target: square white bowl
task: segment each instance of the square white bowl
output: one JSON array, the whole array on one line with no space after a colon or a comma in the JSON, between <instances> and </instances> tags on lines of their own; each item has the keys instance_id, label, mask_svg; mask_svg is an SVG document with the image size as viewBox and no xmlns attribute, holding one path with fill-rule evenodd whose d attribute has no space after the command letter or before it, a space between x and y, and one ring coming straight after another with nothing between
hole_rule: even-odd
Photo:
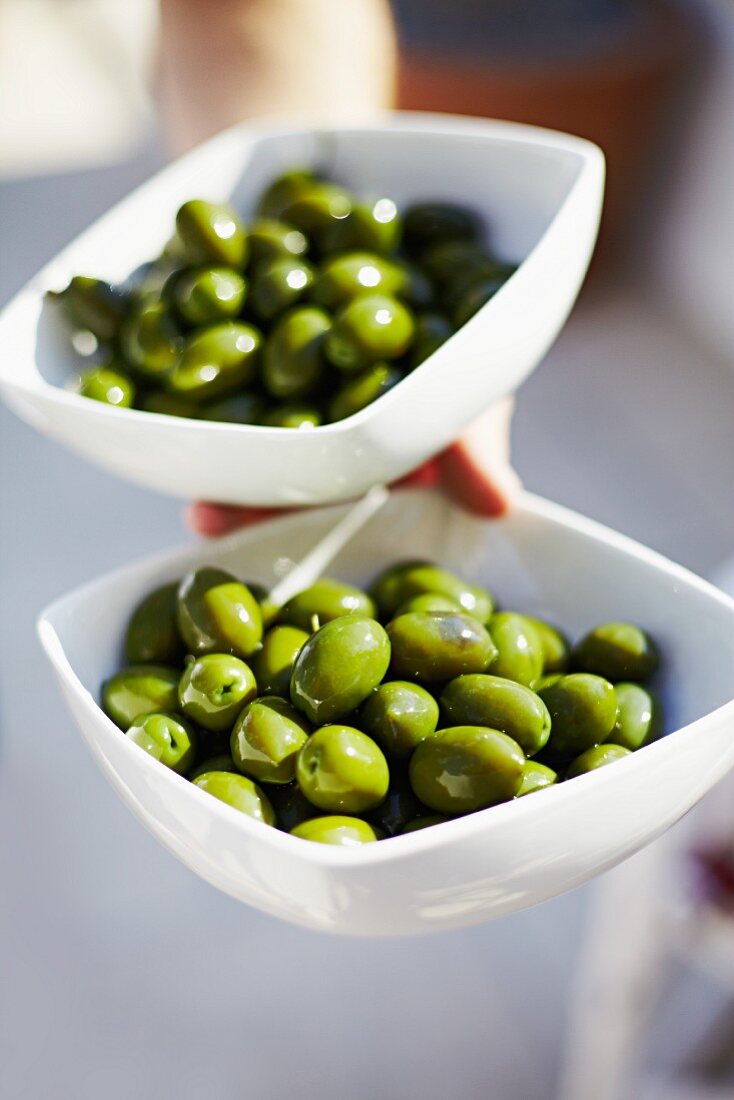
<instances>
[{"instance_id":1,"label":"square white bowl","mask_svg":"<svg viewBox=\"0 0 734 1100\"><path fill-rule=\"evenodd\" d=\"M347 129L298 130L246 125L225 132L158 173L68 246L19 293L0 316L0 390L13 410L48 435L123 478L175 496L262 505L312 504L344 500L405 474L451 442L492 401L514 390L538 363L563 324L579 290L595 241L603 191L604 161L600 149L585 140L518 124L396 112L387 114L381 124ZM172 230L176 208L187 198L230 199L247 218L264 186L283 169L300 164L317 165L363 195L389 194L400 204L437 197L469 204L487 220L494 249L521 265L498 293L464 326L394 389L349 419L311 431L212 423L105 406L62 389L75 368L67 329L43 293L63 287L73 274L89 274L117 282L158 253Z\"/></svg>"},{"instance_id":2,"label":"square white bowl","mask_svg":"<svg viewBox=\"0 0 734 1100\"><path fill-rule=\"evenodd\" d=\"M384 565L405 557L430 557L493 589L503 605L546 616L576 637L601 621L630 618L650 630L662 649L658 686L666 706L666 737L608 767L529 796L419 832L350 850L302 841L257 822L219 802L161 765L124 736L97 705L101 681L122 664L121 641L132 608L150 589L201 563L215 564L271 585L284 556L300 558L342 512L340 507L307 512L270 522L223 540L159 556L102 577L58 600L39 619L40 638L83 736L105 775L141 822L185 864L223 891L261 910L321 931L366 935L411 934L480 922L518 910L570 889L636 851L685 814L734 763L734 601L689 572L628 539L560 507L526 494L513 515L489 521L471 517L434 492L398 491L334 562L328 573L364 585Z\"/></svg>"}]
</instances>

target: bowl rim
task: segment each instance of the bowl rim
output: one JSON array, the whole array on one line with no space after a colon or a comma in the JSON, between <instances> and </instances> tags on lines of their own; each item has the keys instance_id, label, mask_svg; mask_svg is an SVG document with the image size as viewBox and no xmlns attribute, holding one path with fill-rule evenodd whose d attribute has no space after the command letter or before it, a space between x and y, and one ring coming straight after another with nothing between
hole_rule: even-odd
<instances>
[{"instance_id":1,"label":"bowl rim","mask_svg":"<svg viewBox=\"0 0 734 1100\"><path fill-rule=\"evenodd\" d=\"M697 739L712 721L734 721L734 694L729 701L644 747L644 758L636 752L616 762L614 769L601 768L575 778L570 787L565 783L535 792L533 798L515 799L446 821L432 828L389 838L391 843L366 844L355 849L303 841L276 828L267 827L194 786L188 779L171 771L124 737L74 671L53 621L78 599L147 569L189 565L206 553L205 542L156 553L109 571L72 589L46 606L36 619L39 640L61 683L108 732L120 739L121 751L136 754L131 758L143 770L152 768L158 782L172 783L181 794L185 790L224 822L241 829L243 840L269 845L286 856L323 868L359 868L410 858L432 848L442 848L457 840L467 840L524 814L537 812L527 808L540 805L536 800L581 798L586 792L622 776L622 769L649 767L644 761L671 750L667 742ZM691 571L637 541L579 513L524 490L513 511L554 524L611 547L646 564L715 601L734 616L734 599ZM301 512L275 518L217 540L212 548L228 550L255 540L263 531L276 528L285 532L301 520ZM408 488L396 491L418 496L432 494L432 490ZM342 504L307 511L320 514L348 507Z\"/></svg>"},{"instance_id":2,"label":"bowl rim","mask_svg":"<svg viewBox=\"0 0 734 1100\"><path fill-rule=\"evenodd\" d=\"M135 202L151 183L175 171L181 163L205 157L211 151L240 137L254 142L270 138L286 138L300 135L363 134L386 132L428 134L447 138L471 136L494 142L550 149L577 156L579 168L566 196L537 241L499 291L437 349L389 391L347 418L304 430L305 436L321 440L359 429L385 409L399 391L408 400L423 366L447 348L460 331L476 327L481 315L484 322L503 300L506 288L544 244L557 219L591 175L598 175L603 184L605 159L602 150L589 139L529 124L435 112L386 110L350 124L299 125L291 118L277 117L239 123L224 130L164 166L118 201L62 248L28 280L0 311L0 333L13 327L15 314L27 301L42 299L69 254L80 244L103 228L106 220ZM160 431L189 431L230 435L255 433L256 439L292 439L293 428L209 421L113 406L92 400L45 379L34 360L29 376L18 379L0 362L0 388L19 395L35 397L91 417L119 418L132 427L148 424Z\"/></svg>"}]
</instances>

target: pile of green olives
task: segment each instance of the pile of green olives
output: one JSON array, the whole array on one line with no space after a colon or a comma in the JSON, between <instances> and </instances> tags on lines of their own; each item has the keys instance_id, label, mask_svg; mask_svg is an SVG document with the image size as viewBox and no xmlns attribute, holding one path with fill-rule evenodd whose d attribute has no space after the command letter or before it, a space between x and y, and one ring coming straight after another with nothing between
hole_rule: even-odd
<instances>
[{"instance_id":1,"label":"pile of green olives","mask_svg":"<svg viewBox=\"0 0 734 1100\"><path fill-rule=\"evenodd\" d=\"M491 592L429 561L406 561L383 570L367 591L325 576L278 608L272 605L264 588L216 567L203 567L150 593L134 610L125 633L125 666L102 685L101 706L128 738L165 765L223 802L267 824L313 841L350 847L410 832L526 795L606 765L654 741L662 732L662 706L648 684L659 664L656 646L645 630L629 622L608 622L593 628L574 645L552 623L518 611L498 610Z\"/></svg>"},{"instance_id":2,"label":"pile of green olives","mask_svg":"<svg viewBox=\"0 0 734 1100\"><path fill-rule=\"evenodd\" d=\"M90 349L91 360L75 379L76 392L100 402L168 415L273 427L310 429L354 415L385 393L423 361L495 294L516 268L487 250L482 222L473 212L450 202L420 202L400 211L384 196L367 202L314 172L298 168L276 179L261 196L252 221L246 226L232 206L198 199L185 202L177 212L175 233L160 256L126 286L113 286L97 278L76 275L62 291L52 293L75 331L74 347Z\"/></svg>"}]
</instances>

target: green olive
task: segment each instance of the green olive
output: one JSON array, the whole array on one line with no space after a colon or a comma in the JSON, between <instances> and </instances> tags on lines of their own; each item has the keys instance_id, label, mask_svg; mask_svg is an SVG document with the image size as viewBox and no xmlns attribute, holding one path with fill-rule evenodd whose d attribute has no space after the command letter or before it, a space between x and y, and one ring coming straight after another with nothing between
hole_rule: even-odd
<instances>
[{"instance_id":1,"label":"green olive","mask_svg":"<svg viewBox=\"0 0 734 1100\"><path fill-rule=\"evenodd\" d=\"M180 774L185 773L190 767L195 756L196 736L192 725L179 715L170 713L153 712L139 716L126 732L126 736L167 767Z\"/></svg>"},{"instance_id":2,"label":"green olive","mask_svg":"<svg viewBox=\"0 0 734 1100\"><path fill-rule=\"evenodd\" d=\"M208 202L199 198L183 203L176 216L176 228L181 250L189 265L217 264L242 270L248 257L247 235L237 213L229 204Z\"/></svg>"},{"instance_id":3,"label":"green olive","mask_svg":"<svg viewBox=\"0 0 734 1100\"><path fill-rule=\"evenodd\" d=\"M125 358L138 374L149 380L166 381L179 360L182 346L182 337L165 302L159 300L144 302L132 311L121 327L120 343Z\"/></svg>"},{"instance_id":4,"label":"green olive","mask_svg":"<svg viewBox=\"0 0 734 1100\"><path fill-rule=\"evenodd\" d=\"M386 797L380 805L369 813L369 821L381 831L385 836L394 836L400 834L409 822L416 818L424 809L416 798L410 786L407 774L401 772L396 775L391 768L390 783Z\"/></svg>"},{"instance_id":5,"label":"green olive","mask_svg":"<svg viewBox=\"0 0 734 1100\"><path fill-rule=\"evenodd\" d=\"M122 730L128 729L140 715L156 711L170 712L178 709L177 689L180 673L177 669L160 665L143 664L125 667L105 682L102 686L101 700L103 710Z\"/></svg>"},{"instance_id":6,"label":"green olive","mask_svg":"<svg viewBox=\"0 0 734 1100\"><path fill-rule=\"evenodd\" d=\"M424 689L418 685L403 681L391 681L379 685L360 708L358 720L361 727L388 753L398 758L406 758L424 738L434 733L438 725L439 709L435 699Z\"/></svg>"},{"instance_id":7,"label":"green olive","mask_svg":"<svg viewBox=\"0 0 734 1100\"><path fill-rule=\"evenodd\" d=\"M280 220L287 207L311 189L316 181L315 175L311 169L294 169L283 174L274 180L263 193L257 205L257 213L259 217Z\"/></svg>"},{"instance_id":8,"label":"green olive","mask_svg":"<svg viewBox=\"0 0 734 1100\"><path fill-rule=\"evenodd\" d=\"M489 623L489 629L498 652L492 667L492 674L530 686L537 681L542 674L544 657L542 643L533 625L526 616L512 612L500 612L494 614Z\"/></svg>"},{"instance_id":9,"label":"green olive","mask_svg":"<svg viewBox=\"0 0 734 1100\"><path fill-rule=\"evenodd\" d=\"M336 721L350 714L372 691L383 679L390 661L390 643L384 628L374 620L358 614L351 614L332 619L311 636L300 651L293 667L290 693L293 704L305 713L308 719L315 725Z\"/></svg>"},{"instance_id":10,"label":"green olive","mask_svg":"<svg viewBox=\"0 0 734 1100\"><path fill-rule=\"evenodd\" d=\"M371 592L377 604L381 617L389 620L404 603L415 596L426 594L445 596L457 602L463 611L470 614L484 624L488 623L493 613L493 598L486 589L468 583L446 570L427 562L408 562L392 567L380 574L372 586Z\"/></svg>"},{"instance_id":11,"label":"green olive","mask_svg":"<svg viewBox=\"0 0 734 1100\"><path fill-rule=\"evenodd\" d=\"M629 749L619 745L607 743L591 747L574 759L566 773L566 778L570 779L615 762L631 754Z\"/></svg>"},{"instance_id":12,"label":"green olive","mask_svg":"<svg viewBox=\"0 0 734 1100\"><path fill-rule=\"evenodd\" d=\"M402 374L399 369L385 363L377 363L355 376L350 378L339 387L329 402L329 417L332 422L342 420L360 411L388 391L401 380Z\"/></svg>"},{"instance_id":13,"label":"green olive","mask_svg":"<svg viewBox=\"0 0 734 1100\"><path fill-rule=\"evenodd\" d=\"M403 828L400 835L410 834L445 822L451 820L450 816L442 814L427 814L418 817L407 823Z\"/></svg>"},{"instance_id":14,"label":"green olive","mask_svg":"<svg viewBox=\"0 0 734 1100\"><path fill-rule=\"evenodd\" d=\"M225 398L199 409L197 414L201 419L225 423L242 424L257 424L262 417L265 407L264 399L257 393L244 391Z\"/></svg>"},{"instance_id":15,"label":"green olive","mask_svg":"<svg viewBox=\"0 0 734 1100\"><path fill-rule=\"evenodd\" d=\"M467 207L448 202L422 202L413 204L405 210L403 224L403 244L411 254L420 255L428 248L442 241L478 241L482 232L482 225L476 214Z\"/></svg>"},{"instance_id":16,"label":"green olive","mask_svg":"<svg viewBox=\"0 0 734 1100\"><path fill-rule=\"evenodd\" d=\"M431 300L432 290L427 278L415 267L366 252L339 253L323 263L319 269L310 294L311 299L323 307L332 311L341 308L358 296L379 293L401 298L416 307L426 306Z\"/></svg>"},{"instance_id":17,"label":"green olive","mask_svg":"<svg viewBox=\"0 0 734 1100\"><path fill-rule=\"evenodd\" d=\"M290 783L295 777L296 758L311 731L303 716L284 699L276 696L261 695L246 705L237 718L231 737L231 753L238 770L261 782L280 784Z\"/></svg>"},{"instance_id":18,"label":"green olive","mask_svg":"<svg viewBox=\"0 0 734 1100\"><path fill-rule=\"evenodd\" d=\"M314 280L314 273L310 264L305 260L294 257L284 257L265 262L257 268L253 274L249 299L249 305L259 320L268 322L305 298Z\"/></svg>"},{"instance_id":19,"label":"green olive","mask_svg":"<svg viewBox=\"0 0 734 1100\"><path fill-rule=\"evenodd\" d=\"M197 326L204 326L237 317L245 301L247 286L241 274L233 269L212 266L182 271L176 280L172 295L177 312L186 323Z\"/></svg>"},{"instance_id":20,"label":"green olive","mask_svg":"<svg viewBox=\"0 0 734 1100\"><path fill-rule=\"evenodd\" d=\"M614 689L618 708L617 721L609 737L612 742L633 751L650 743L659 737L662 729L662 716L659 700L643 687L631 682L616 683Z\"/></svg>"},{"instance_id":21,"label":"green olive","mask_svg":"<svg viewBox=\"0 0 734 1100\"><path fill-rule=\"evenodd\" d=\"M148 662L160 664L174 664L183 658L183 645L178 632L176 619L178 582L159 586L138 603L129 620L125 638L125 656L129 664L142 664Z\"/></svg>"},{"instance_id":22,"label":"green olive","mask_svg":"<svg viewBox=\"0 0 734 1100\"><path fill-rule=\"evenodd\" d=\"M178 689L178 705L185 714L207 730L220 731L232 729L239 712L255 697L257 690L255 679L248 665L233 655L216 653L202 656L190 661L181 677Z\"/></svg>"},{"instance_id":23,"label":"green olive","mask_svg":"<svg viewBox=\"0 0 734 1100\"><path fill-rule=\"evenodd\" d=\"M262 637L262 615L258 602L250 590L232 574L216 568L204 567L186 575L179 585L177 600L177 622L180 633L189 651L194 654L227 652L247 658L258 650Z\"/></svg>"},{"instance_id":24,"label":"green olive","mask_svg":"<svg viewBox=\"0 0 734 1100\"><path fill-rule=\"evenodd\" d=\"M326 577L321 577L310 586L290 599L282 608L278 615L278 620L305 631L311 631L339 617L349 614L358 613L373 619L376 613L375 606L371 598L363 591L349 584Z\"/></svg>"},{"instance_id":25,"label":"green olive","mask_svg":"<svg viewBox=\"0 0 734 1100\"><path fill-rule=\"evenodd\" d=\"M415 320L414 340L411 352L411 365L415 367L424 361L438 349L453 333L453 327L446 317L436 312L426 312L417 316Z\"/></svg>"},{"instance_id":26,"label":"green olive","mask_svg":"<svg viewBox=\"0 0 734 1100\"><path fill-rule=\"evenodd\" d=\"M309 633L291 625L283 624L274 626L263 636L262 647L251 657L250 664L261 694L285 696L289 696L291 671L299 652L309 637Z\"/></svg>"},{"instance_id":27,"label":"green olive","mask_svg":"<svg viewBox=\"0 0 734 1100\"><path fill-rule=\"evenodd\" d=\"M550 735L551 719L544 701L525 685L494 675L474 675L462 675L451 681L441 694L440 701L442 713L450 725L463 725L484 726L499 730L512 737L520 746L527 756L532 756L544 747Z\"/></svg>"},{"instance_id":28,"label":"green olive","mask_svg":"<svg viewBox=\"0 0 734 1100\"><path fill-rule=\"evenodd\" d=\"M128 376L114 367L99 366L83 372L79 379L78 392L81 396L115 407L128 408L133 405L135 398L135 386Z\"/></svg>"},{"instance_id":29,"label":"green olive","mask_svg":"<svg viewBox=\"0 0 734 1100\"><path fill-rule=\"evenodd\" d=\"M548 622L529 615L524 615L525 619L530 622L540 642L543 655L543 675L565 672L568 667L570 648L567 638L558 630Z\"/></svg>"},{"instance_id":30,"label":"green olive","mask_svg":"<svg viewBox=\"0 0 734 1100\"><path fill-rule=\"evenodd\" d=\"M512 799L521 787L525 757L519 745L504 733L486 727L458 726L439 731L419 744L410 761L410 782L416 796L427 806L440 813L454 814L471 812Z\"/></svg>"},{"instance_id":31,"label":"green olive","mask_svg":"<svg viewBox=\"0 0 734 1100\"><path fill-rule=\"evenodd\" d=\"M394 617L413 612L424 611L442 611L463 613L465 609L457 600L439 593L427 592L408 598L396 611Z\"/></svg>"},{"instance_id":32,"label":"green olive","mask_svg":"<svg viewBox=\"0 0 734 1100\"><path fill-rule=\"evenodd\" d=\"M59 302L68 318L75 327L90 331L99 341L108 342L114 340L128 310L128 302L124 294L103 280L75 275L64 290L57 292L49 292L48 297Z\"/></svg>"},{"instance_id":33,"label":"green olive","mask_svg":"<svg viewBox=\"0 0 734 1100\"><path fill-rule=\"evenodd\" d=\"M390 668L392 676L402 679L433 683L451 679L464 673L483 672L495 658L497 650L487 630L472 615L449 612L412 612L392 620L387 626L392 652Z\"/></svg>"},{"instance_id":34,"label":"green olive","mask_svg":"<svg viewBox=\"0 0 734 1100\"><path fill-rule=\"evenodd\" d=\"M300 400L308 395L319 385L325 368L323 353L324 340L331 327L331 320L323 310L311 307L297 307L279 319L265 343L263 357L262 378L265 388L272 397L288 401Z\"/></svg>"},{"instance_id":35,"label":"green olive","mask_svg":"<svg viewBox=\"0 0 734 1100\"><path fill-rule=\"evenodd\" d=\"M237 773L237 770L229 752L208 757L196 766L189 774L188 778L193 782L198 778L208 772L215 771Z\"/></svg>"},{"instance_id":36,"label":"green olive","mask_svg":"<svg viewBox=\"0 0 734 1100\"><path fill-rule=\"evenodd\" d=\"M485 304L491 300L502 287L506 281L506 277L497 277L484 280L473 285L460 297L453 310L451 316L452 322L457 329L469 321Z\"/></svg>"},{"instance_id":37,"label":"green olive","mask_svg":"<svg viewBox=\"0 0 734 1100\"><path fill-rule=\"evenodd\" d=\"M540 694L551 716L551 734L548 747L555 753L565 757L576 756L591 747L607 740L615 726L617 715L617 702L614 689L610 683L599 676L583 673L575 673L565 676L541 690Z\"/></svg>"},{"instance_id":38,"label":"green olive","mask_svg":"<svg viewBox=\"0 0 734 1100\"><path fill-rule=\"evenodd\" d=\"M194 401L207 401L225 396L250 384L255 379L262 337L260 332L251 325L232 321L221 323L194 333L186 340L178 362L167 379L167 384L174 393Z\"/></svg>"},{"instance_id":39,"label":"green olive","mask_svg":"<svg viewBox=\"0 0 734 1100\"><path fill-rule=\"evenodd\" d=\"M144 411L161 415L191 418L197 418L201 411L195 403L160 390L145 392L139 402L139 407Z\"/></svg>"},{"instance_id":40,"label":"green olive","mask_svg":"<svg viewBox=\"0 0 734 1100\"><path fill-rule=\"evenodd\" d=\"M308 243L304 234L293 226L273 218L257 218L251 223L248 234L250 250L250 264L253 269L261 264L280 258L297 257L304 256L308 249Z\"/></svg>"},{"instance_id":41,"label":"green olive","mask_svg":"<svg viewBox=\"0 0 734 1100\"><path fill-rule=\"evenodd\" d=\"M336 222L343 220L350 214L353 204L353 198L342 188L328 182L314 182L311 186L302 188L296 198L280 212L283 219L297 228L322 252L328 249L328 237Z\"/></svg>"},{"instance_id":42,"label":"green olive","mask_svg":"<svg viewBox=\"0 0 734 1100\"><path fill-rule=\"evenodd\" d=\"M318 408L309 405L283 404L265 414L262 419L262 424L266 426L302 430L311 430L321 425L323 418Z\"/></svg>"},{"instance_id":43,"label":"green olive","mask_svg":"<svg viewBox=\"0 0 734 1100\"><path fill-rule=\"evenodd\" d=\"M535 760L528 760L524 766L522 783L516 795L518 797L543 789L557 782L557 773L551 768Z\"/></svg>"},{"instance_id":44,"label":"green olive","mask_svg":"<svg viewBox=\"0 0 734 1100\"><path fill-rule=\"evenodd\" d=\"M259 786L243 775L222 771L211 771L203 774L194 780L194 785L241 812L270 826L276 826L276 815L268 798Z\"/></svg>"},{"instance_id":45,"label":"green olive","mask_svg":"<svg viewBox=\"0 0 734 1100\"><path fill-rule=\"evenodd\" d=\"M593 629L573 648L572 659L574 667L581 671L597 674L611 681L645 681L654 673L658 664L658 654L655 644L646 632L636 625L625 622L608 622Z\"/></svg>"},{"instance_id":46,"label":"green olive","mask_svg":"<svg viewBox=\"0 0 734 1100\"><path fill-rule=\"evenodd\" d=\"M315 817L300 823L290 830L291 835L313 842L349 847L358 846L380 839L375 829L363 819L342 815L326 815L328 816Z\"/></svg>"},{"instance_id":47,"label":"green olive","mask_svg":"<svg viewBox=\"0 0 734 1100\"><path fill-rule=\"evenodd\" d=\"M305 797L296 784L284 786L271 786L267 791L274 807L279 828L288 832L298 825L316 816L318 811Z\"/></svg>"},{"instance_id":48,"label":"green olive","mask_svg":"<svg viewBox=\"0 0 734 1100\"><path fill-rule=\"evenodd\" d=\"M346 217L333 219L324 229L319 238L320 248L323 253L342 252L346 250L363 249L382 254L388 254L394 251L398 245L401 229L401 222L396 205L391 199L385 197L369 202L353 202L351 210Z\"/></svg>"},{"instance_id":49,"label":"green olive","mask_svg":"<svg viewBox=\"0 0 734 1100\"><path fill-rule=\"evenodd\" d=\"M468 290L471 286L485 279L506 278L515 271L515 266L497 258L476 242L461 240L444 240L430 247L420 257L421 266L441 288L445 295Z\"/></svg>"},{"instance_id":50,"label":"green olive","mask_svg":"<svg viewBox=\"0 0 734 1100\"><path fill-rule=\"evenodd\" d=\"M330 362L340 370L347 372L357 372L366 368L376 361L397 359L407 350L413 337L414 325L412 315L406 307L395 298L379 294L359 296L346 305L337 315L325 342L325 353Z\"/></svg>"},{"instance_id":51,"label":"green olive","mask_svg":"<svg viewBox=\"0 0 734 1100\"><path fill-rule=\"evenodd\" d=\"M344 725L328 725L316 730L308 739L299 753L296 768L297 781L305 797L317 808L331 812L360 813L374 808L382 802L388 792L389 774L387 762L380 748L370 737L358 730Z\"/></svg>"}]
</instances>

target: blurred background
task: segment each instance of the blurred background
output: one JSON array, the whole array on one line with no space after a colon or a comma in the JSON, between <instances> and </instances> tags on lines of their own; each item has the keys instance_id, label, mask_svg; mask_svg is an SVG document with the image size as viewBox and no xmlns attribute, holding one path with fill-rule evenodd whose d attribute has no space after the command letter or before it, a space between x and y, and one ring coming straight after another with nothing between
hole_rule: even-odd
<instances>
[{"instance_id":1,"label":"blurred background","mask_svg":"<svg viewBox=\"0 0 734 1100\"><path fill-rule=\"evenodd\" d=\"M293 1094L329 1100L718 1100L734 1098L734 784L729 781L658 843L589 886L508 920L423 941L337 941L278 923L217 893L161 850L114 797L73 730L34 637L34 616L49 599L102 570L187 538L177 503L109 479L0 410L0 602L6 623L0 639L0 875L5 886L0 911L0 1094L11 1098L284 1098ZM608 156L608 192L600 242L587 286L566 330L519 396L513 439L516 465L527 486L620 529L734 590L734 508L732 502L734 375L734 4L729 0L437 0L395 0L391 9L399 45L393 92L388 6L374 0L380 26L369 65L380 95L402 107L502 117L565 129L597 141ZM171 29L199 0L60 0L0 0L0 305L65 242L210 126L206 99L186 130L179 110L182 49ZM297 5L306 24L334 15L318 47L337 57L372 0L268 0L268 21L281 19L284 40ZM284 106L289 64L318 74L317 60L284 52L268 97L226 103L218 123ZM263 0L208 0L206 34L193 49L211 57L234 9L263 10Z\"/></svg>"}]
</instances>

